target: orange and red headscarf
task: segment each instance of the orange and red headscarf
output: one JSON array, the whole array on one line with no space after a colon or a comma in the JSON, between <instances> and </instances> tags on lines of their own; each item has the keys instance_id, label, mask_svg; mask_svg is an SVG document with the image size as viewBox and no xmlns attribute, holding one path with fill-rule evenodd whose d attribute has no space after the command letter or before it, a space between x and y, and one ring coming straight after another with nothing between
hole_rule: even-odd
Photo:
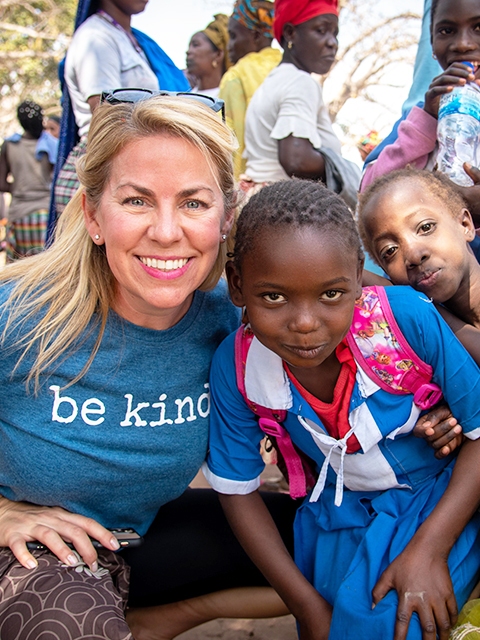
<instances>
[{"instance_id":1,"label":"orange and red headscarf","mask_svg":"<svg viewBox=\"0 0 480 640\"><path fill-rule=\"evenodd\" d=\"M273 27L274 31L274 36L280 43L283 31L283 28L286 23L297 25L307 21L319 15L326 14L332 14L338 16L339 12L338 7L338 0L275 0L275 14Z\"/></svg>"}]
</instances>

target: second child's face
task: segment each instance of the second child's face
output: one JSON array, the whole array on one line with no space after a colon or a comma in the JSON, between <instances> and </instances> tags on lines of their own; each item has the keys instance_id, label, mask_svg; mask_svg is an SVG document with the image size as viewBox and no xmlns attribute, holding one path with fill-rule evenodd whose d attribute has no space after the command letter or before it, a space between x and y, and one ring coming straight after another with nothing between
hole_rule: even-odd
<instances>
[{"instance_id":1,"label":"second child's face","mask_svg":"<svg viewBox=\"0 0 480 640\"><path fill-rule=\"evenodd\" d=\"M444 70L454 62L471 61L475 66L475 77L480 77L479 67L480 63L480 6L477 0L440 0L436 10L432 33L432 43L434 52L440 64Z\"/></svg>"},{"instance_id":2,"label":"second child's face","mask_svg":"<svg viewBox=\"0 0 480 640\"><path fill-rule=\"evenodd\" d=\"M406 180L396 183L385 192L375 195L363 212L365 229L371 240L375 258L388 275L394 284L406 284L424 293L437 302L444 302L451 299L463 285L467 286L470 256L467 243L474 238L474 229L470 215L465 208L460 216L455 218L442 200L428 192L423 185L410 180Z\"/></svg>"},{"instance_id":3,"label":"second child's face","mask_svg":"<svg viewBox=\"0 0 480 640\"><path fill-rule=\"evenodd\" d=\"M324 364L328 367L330 358L335 358L335 349L345 336L351 324L355 300L361 293L361 268L356 257L330 233L323 233L317 229L309 227L297 229L286 226L275 230L269 229L257 236L254 245L243 260L241 276L229 269L229 281L232 298L235 304L246 307L249 321L258 340L288 363L292 368L313 369Z\"/></svg>"}]
</instances>

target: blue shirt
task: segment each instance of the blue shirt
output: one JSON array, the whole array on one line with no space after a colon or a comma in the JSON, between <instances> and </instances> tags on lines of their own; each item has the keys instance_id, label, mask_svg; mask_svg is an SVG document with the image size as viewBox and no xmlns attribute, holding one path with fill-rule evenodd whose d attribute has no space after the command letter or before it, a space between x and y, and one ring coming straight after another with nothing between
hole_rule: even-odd
<instances>
[{"instance_id":1,"label":"blue shirt","mask_svg":"<svg viewBox=\"0 0 480 640\"><path fill-rule=\"evenodd\" d=\"M42 386L37 396L26 392L24 380L33 362L29 356L12 376L19 352L15 347L15 331L26 333L32 324L18 326L1 348L2 362L0 373L0 493L11 500L23 500L42 505L58 505L70 511L92 517L108 528L133 527L141 534L145 533L160 506L180 495L195 475L206 455L210 405L208 375L213 353L222 339L238 326L238 313L229 300L224 281L212 292L196 292L190 310L176 325L162 332L133 325L111 311L100 349L86 375L73 385L66 387L81 370L91 353L96 333L87 332L77 349L42 376ZM10 287L4 285L0 290L0 299L5 301ZM0 331L4 328L5 318L1 318Z\"/></svg>"}]
</instances>

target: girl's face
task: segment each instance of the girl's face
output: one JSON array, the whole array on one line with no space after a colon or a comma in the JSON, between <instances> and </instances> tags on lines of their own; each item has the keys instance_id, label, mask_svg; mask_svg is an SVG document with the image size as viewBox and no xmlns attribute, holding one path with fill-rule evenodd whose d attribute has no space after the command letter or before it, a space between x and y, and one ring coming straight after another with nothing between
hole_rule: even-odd
<instances>
[{"instance_id":1,"label":"girl's face","mask_svg":"<svg viewBox=\"0 0 480 640\"><path fill-rule=\"evenodd\" d=\"M332 232L323 232L314 227L292 228L286 226L276 229L271 227L258 234L254 245L244 257L239 275L231 263L227 263L230 291L233 302L238 306L246 306L248 318L256 337L267 347L288 363L292 368L313 369L317 367L329 366L331 358L335 358L335 349L345 336L351 324L355 299L360 295L362 266L356 258Z\"/></svg>"},{"instance_id":2,"label":"girl's face","mask_svg":"<svg viewBox=\"0 0 480 640\"><path fill-rule=\"evenodd\" d=\"M467 243L474 239L475 230L469 213L465 208L455 218L447 204L427 190L424 184L406 178L373 197L362 213L366 233L369 237L375 258L388 275L394 284L408 284L438 302L444 302L451 299L462 287L468 286L469 261L474 257L469 251Z\"/></svg>"},{"instance_id":3,"label":"girl's face","mask_svg":"<svg viewBox=\"0 0 480 640\"><path fill-rule=\"evenodd\" d=\"M436 9L432 31L432 42L433 50L442 68L446 69L454 62L471 61L475 67L474 72L477 78L480 77L479 67L480 63L480 5L478 0L440 0Z\"/></svg>"},{"instance_id":4,"label":"girl's face","mask_svg":"<svg viewBox=\"0 0 480 640\"><path fill-rule=\"evenodd\" d=\"M290 54L288 61L293 63L297 67L310 73L325 74L329 71L335 59L338 47L338 18L332 14L323 14L315 17L293 28L291 37L286 38L292 42L292 48L286 52Z\"/></svg>"},{"instance_id":5,"label":"girl's face","mask_svg":"<svg viewBox=\"0 0 480 640\"><path fill-rule=\"evenodd\" d=\"M109 266L116 281L115 296L112 306L119 315L137 325L155 329L165 329L177 323L189 309L194 293L208 276L217 258L221 233L228 233L232 221L226 219L222 192L202 152L186 140L164 134L158 134L130 142L113 160L109 179L97 208L84 202L86 225L93 242L104 245Z\"/></svg>"}]
</instances>

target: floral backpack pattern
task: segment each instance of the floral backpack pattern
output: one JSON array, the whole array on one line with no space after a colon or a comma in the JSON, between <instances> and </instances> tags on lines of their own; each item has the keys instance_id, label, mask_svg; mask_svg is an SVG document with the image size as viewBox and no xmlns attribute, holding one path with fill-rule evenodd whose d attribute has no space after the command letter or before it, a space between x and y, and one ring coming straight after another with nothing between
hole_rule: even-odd
<instances>
[{"instance_id":1,"label":"floral backpack pattern","mask_svg":"<svg viewBox=\"0 0 480 640\"><path fill-rule=\"evenodd\" d=\"M364 287L361 298L356 301L353 320L347 339L348 344L358 364L376 384L390 393L401 394L413 393L415 404L422 409L430 408L440 400L442 393L438 385L431 382L432 368L418 357L404 337L393 315L384 287Z\"/></svg>"}]
</instances>

